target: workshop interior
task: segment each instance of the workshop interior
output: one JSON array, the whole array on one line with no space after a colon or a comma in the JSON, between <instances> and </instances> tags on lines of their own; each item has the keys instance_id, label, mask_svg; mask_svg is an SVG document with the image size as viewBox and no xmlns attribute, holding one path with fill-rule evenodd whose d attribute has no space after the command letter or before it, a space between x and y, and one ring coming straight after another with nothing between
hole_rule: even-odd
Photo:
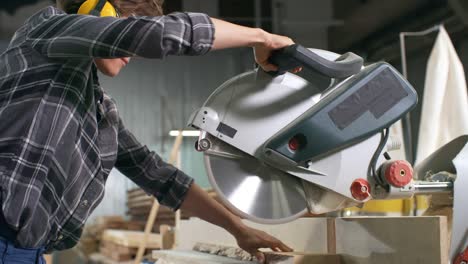
<instances>
[{"instance_id":1,"label":"workshop interior","mask_svg":"<svg viewBox=\"0 0 468 264\"><path fill-rule=\"evenodd\" d=\"M212 51L203 56L169 56L161 60L134 58L115 79L99 74L100 84L115 100L122 120L140 142L191 177L217 201L249 226L266 232L293 248L294 252L276 252L265 249L266 263L439 263L468 264L468 101L466 77L468 66L468 0L164 0L164 14L187 11L205 13L212 17L290 37L296 44L272 52L269 60L279 69L269 73L256 65L251 47ZM46 255L46 264L189 263L257 263L255 258L241 249L229 233L180 209L175 211L163 205L114 168L107 179L104 198L86 222L78 244L73 248ZM56 2L49 0L2 0L0 4L0 54L8 49L11 38L29 16ZM302 71L293 73L300 66Z\"/></svg>"}]
</instances>

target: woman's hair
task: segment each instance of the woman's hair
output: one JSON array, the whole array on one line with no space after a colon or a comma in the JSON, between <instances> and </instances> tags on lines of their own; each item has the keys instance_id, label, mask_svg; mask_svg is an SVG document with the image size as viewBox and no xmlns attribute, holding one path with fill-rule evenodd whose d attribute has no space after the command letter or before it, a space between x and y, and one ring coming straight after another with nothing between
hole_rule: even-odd
<instances>
[{"instance_id":1,"label":"woman's hair","mask_svg":"<svg viewBox=\"0 0 468 264\"><path fill-rule=\"evenodd\" d=\"M119 13L125 16L135 15L142 16L159 16L163 14L162 4L164 0L106 0L114 6ZM57 5L68 14L76 14L81 5L86 1L84 0L57 0Z\"/></svg>"}]
</instances>

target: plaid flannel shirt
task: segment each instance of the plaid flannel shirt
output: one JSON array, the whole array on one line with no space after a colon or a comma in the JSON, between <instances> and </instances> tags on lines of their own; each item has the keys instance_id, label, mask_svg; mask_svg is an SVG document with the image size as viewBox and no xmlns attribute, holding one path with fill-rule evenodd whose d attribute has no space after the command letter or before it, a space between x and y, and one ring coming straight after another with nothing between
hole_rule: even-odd
<instances>
[{"instance_id":1,"label":"plaid flannel shirt","mask_svg":"<svg viewBox=\"0 0 468 264\"><path fill-rule=\"evenodd\" d=\"M86 219L103 198L106 179L114 166L148 193L155 196L162 204L176 209L180 206L193 180L182 172L161 160L159 156L140 144L123 125L119 117L114 101L100 89L93 58L113 58L137 56L148 58L162 58L167 55L202 55L211 49L214 37L214 27L209 17L203 14L191 13L176 13L159 17L139 17L119 18L69 15L53 7L47 7L29 18L15 34L8 48L0 57L0 205L4 220L15 233L16 244L22 247L45 247L47 252L73 247L79 239Z\"/></svg>"}]
</instances>

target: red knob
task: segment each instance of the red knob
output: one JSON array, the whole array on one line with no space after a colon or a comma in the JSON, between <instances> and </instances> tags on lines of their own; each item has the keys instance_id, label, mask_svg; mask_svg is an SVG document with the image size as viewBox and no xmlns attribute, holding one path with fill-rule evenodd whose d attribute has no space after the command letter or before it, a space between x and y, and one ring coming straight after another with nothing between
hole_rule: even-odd
<instances>
[{"instance_id":1,"label":"red knob","mask_svg":"<svg viewBox=\"0 0 468 264\"><path fill-rule=\"evenodd\" d=\"M393 186L398 187L403 187L410 183L413 178L413 170L411 165L406 161L402 160L397 160L399 161L393 161L388 163L385 167L385 178L388 183Z\"/></svg>"},{"instance_id":2,"label":"red knob","mask_svg":"<svg viewBox=\"0 0 468 264\"><path fill-rule=\"evenodd\" d=\"M290 149L290 150L295 151L297 151L300 147L300 143L298 138L296 137L294 137L289 140L288 145Z\"/></svg>"},{"instance_id":3,"label":"red knob","mask_svg":"<svg viewBox=\"0 0 468 264\"><path fill-rule=\"evenodd\" d=\"M351 185L350 190L352 195L356 200L363 201L371 197L370 192L371 190L370 185L368 181L364 179L356 179Z\"/></svg>"},{"instance_id":4,"label":"red knob","mask_svg":"<svg viewBox=\"0 0 468 264\"><path fill-rule=\"evenodd\" d=\"M456 257L453 263L456 264L464 264L468 263L468 246L465 250Z\"/></svg>"}]
</instances>

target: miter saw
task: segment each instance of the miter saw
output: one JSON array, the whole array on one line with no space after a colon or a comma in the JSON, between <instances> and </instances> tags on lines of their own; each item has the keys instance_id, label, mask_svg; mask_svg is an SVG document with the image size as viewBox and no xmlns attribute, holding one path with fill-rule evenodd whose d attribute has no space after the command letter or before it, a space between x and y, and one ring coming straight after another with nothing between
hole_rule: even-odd
<instances>
[{"instance_id":1,"label":"miter saw","mask_svg":"<svg viewBox=\"0 0 468 264\"><path fill-rule=\"evenodd\" d=\"M224 204L241 216L259 223L284 223L302 216L306 213L321 214L360 204L372 199L387 199L408 198L418 193L451 192L454 184L450 181L436 182L413 180L413 167L405 160L391 160L391 151L402 145L389 137L389 127L411 110L417 103L417 94L410 84L389 64L381 62L363 66L363 59L352 53L341 55L323 50L307 49L299 45L293 45L272 54L271 62L279 66L278 72L270 73L257 69L232 78L215 90L200 109L194 112L190 118L189 125L202 131L196 145L196 149L203 152L205 165L210 182ZM299 66L307 68L302 77L286 71Z\"/></svg>"}]
</instances>

